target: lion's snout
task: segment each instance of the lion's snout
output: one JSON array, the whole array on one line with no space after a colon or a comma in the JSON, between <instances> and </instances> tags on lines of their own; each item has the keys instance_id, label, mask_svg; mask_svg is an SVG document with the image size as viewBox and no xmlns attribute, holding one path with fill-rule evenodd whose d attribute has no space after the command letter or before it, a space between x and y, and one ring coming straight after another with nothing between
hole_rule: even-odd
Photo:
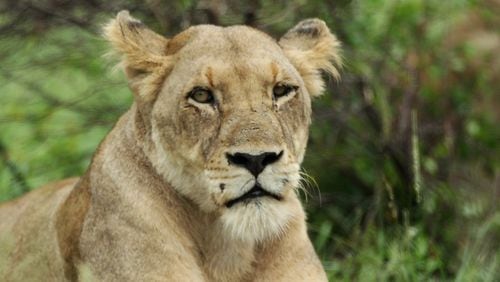
<instances>
[{"instance_id":1,"label":"lion's snout","mask_svg":"<svg viewBox=\"0 0 500 282\"><path fill-rule=\"evenodd\" d=\"M230 165L242 167L248 170L251 174L257 178L260 173L264 170L266 166L274 163L280 160L283 154L283 150L278 153L272 152L266 152L259 154L250 154L241 152L233 153L226 153L226 157Z\"/></svg>"}]
</instances>

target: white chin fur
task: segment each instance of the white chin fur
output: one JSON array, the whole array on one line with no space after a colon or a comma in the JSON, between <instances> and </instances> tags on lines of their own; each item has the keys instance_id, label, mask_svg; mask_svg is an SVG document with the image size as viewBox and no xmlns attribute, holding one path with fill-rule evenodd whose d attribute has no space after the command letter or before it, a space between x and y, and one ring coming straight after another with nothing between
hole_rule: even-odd
<instances>
[{"instance_id":1,"label":"white chin fur","mask_svg":"<svg viewBox=\"0 0 500 282\"><path fill-rule=\"evenodd\" d=\"M244 202L238 203L224 211L219 219L222 226L224 235L234 240L238 240L248 242L261 242L272 239L279 238L286 230L288 225L295 215L290 202L286 199L279 201L269 198L252 199L250 202Z\"/></svg>"}]
</instances>

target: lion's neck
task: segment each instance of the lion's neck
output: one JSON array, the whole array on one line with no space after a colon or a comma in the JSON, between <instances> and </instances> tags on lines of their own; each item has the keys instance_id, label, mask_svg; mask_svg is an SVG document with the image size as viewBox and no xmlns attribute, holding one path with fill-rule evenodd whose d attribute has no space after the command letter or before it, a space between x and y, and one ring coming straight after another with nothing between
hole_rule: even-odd
<instances>
[{"instance_id":1,"label":"lion's neck","mask_svg":"<svg viewBox=\"0 0 500 282\"><path fill-rule=\"evenodd\" d=\"M134 113L132 110L123 116L99 148L99 154L95 157L90 170L93 201L93 205L102 212L114 212L132 222L137 222L139 227L150 228L157 230L157 234L149 234L160 238L157 242L163 242L162 236L172 236L171 232L172 226L176 227L176 235L179 243L185 248L191 251L193 258L206 275L216 281L231 281L242 280L246 273L250 272L255 259L255 247L253 242L236 242L228 239L222 234L217 221L217 215L204 213L191 201L181 196L156 173L140 145L138 140L144 140L143 136L139 136L134 123ZM108 195L115 195L115 205L109 206L110 200Z\"/></svg>"}]
</instances>

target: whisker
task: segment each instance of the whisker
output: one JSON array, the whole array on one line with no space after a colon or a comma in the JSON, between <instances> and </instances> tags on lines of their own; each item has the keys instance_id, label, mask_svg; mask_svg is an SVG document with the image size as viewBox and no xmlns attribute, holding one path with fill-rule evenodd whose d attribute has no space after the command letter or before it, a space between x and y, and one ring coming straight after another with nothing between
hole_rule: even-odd
<instances>
[{"instance_id":1,"label":"whisker","mask_svg":"<svg viewBox=\"0 0 500 282\"><path fill-rule=\"evenodd\" d=\"M216 172L223 171L227 171L230 169L223 167L210 167L206 168L206 171L211 172L215 171Z\"/></svg>"},{"instance_id":2,"label":"whisker","mask_svg":"<svg viewBox=\"0 0 500 282\"><path fill-rule=\"evenodd\" d=\"M300 181L297 187L295 187L295 190L298 191L302 192L304 196L306 204L309 200L309 196L310 194L309 192L306 188L303 183L303 181Z\"/></svg>"},{"instance_id":3,"label":"whisker","mask_svg":"<svg viewBox=\"0 0 500 282\"><path fill-rule=\"evenodd\" d=\"M280 172L282 171L278 172L274 172L273 175L288 175L296 173L296 170L292 170L290 171L286 171Z\"/></svg>"},{"instance_id":4,"label":"whisker","mask_svg":"<svg viewBox=\"0 0 500 282\"><path fill-rule=\"evenodd\" d=\"M319 188L319 186L316 180L309 174L305 171L299 171L300 176L300 189L312 196L314 196L309 193L309 189L313 189L317 192L320 205L321 205L322 201L321 192ZM306 197L306 202L307 200L307 195Z\"/></svg>"},{"instance_id":5,"label":"whisker","mask_svg":"<svg viewBox=\"0 0 500 282\"><path fill-rule=\"evenodd\" d=\"M227 176L221 175L223 176L208 176L208 179L213 180L224 180L237 178L241 176L242 175L225 175Z\"/></svg>"}]
</instances>

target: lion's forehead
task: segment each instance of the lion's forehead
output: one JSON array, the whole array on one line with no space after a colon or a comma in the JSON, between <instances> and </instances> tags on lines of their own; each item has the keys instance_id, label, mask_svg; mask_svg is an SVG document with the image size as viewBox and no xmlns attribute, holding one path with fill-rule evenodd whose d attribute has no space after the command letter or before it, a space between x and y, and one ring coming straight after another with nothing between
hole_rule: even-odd
<instances>
[{"instance_id":1,"label":"lion's forehead","mask_svg":"<svg viewBox=\"0 0 500 282\"><path fill-rule=\"evenodd\" d=\"M176 54L177 61L172 74L176 81L181 80L183 85L197 84L210 86L231 94L240 92L247 93L261 94L266 87L286 78L290 82L290 78L300 85L301 79L298 73L286 57L277 42L266 34L254 29L243 26L220 27L205 25L191 28L175 37L170 41L177 41L171 46L184 45Z\"/></svg>"},{"instance_id":2,"label":"lion's forehead","mask_svg":"<svg viewBox=\"0 0 500 282\"><path fill-rule=\"evenodd\" d=\"M189 60L195 60L209 55L220 60L225 60L230 61L235 59L248 58L278 58L285 61L285 57L281 49L275 40L263 32L244 26L221 27L208 25L196 26L178 35L172 39L170 45L174 46L183 45L178 51L178 56Z\"/></svg>"}]
</instances>

